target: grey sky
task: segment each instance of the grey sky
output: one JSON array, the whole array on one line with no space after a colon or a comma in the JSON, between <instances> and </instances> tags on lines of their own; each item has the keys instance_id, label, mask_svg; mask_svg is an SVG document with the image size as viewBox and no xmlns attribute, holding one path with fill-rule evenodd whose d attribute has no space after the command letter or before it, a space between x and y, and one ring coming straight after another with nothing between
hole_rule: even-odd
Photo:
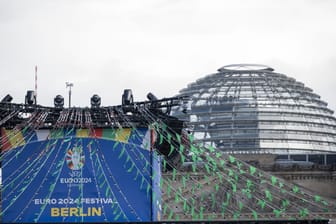
<instances>
[{"instance_id":1,"label":"grey sky","mask_svg":"<svg viewBox=\"0 0 336 224\"><path fill-rule=\"evenodd\" d=\"M336 1L256 0L239 1L211 0L143 0L139 1L121 0L0 0L0 98L9 93L13 96L16 103L23 103L26 89L34 89L34 66L38 64L38 103L44 105L52 105L54 96L60 94L66 97L65 81L74 82L73 95L73 105L88 106L90 97L96 93L101 96L103 105L111 105L120 104L123 89L131 87L136 100L144 100L147 93L152 92L160 98L172 96L189 83L203 76L214 72L223 65L237 63L257 63L269 65L279 72L295 78L304 83L329 103L331 109L336 110L335 86L336 82L335 70L336 64Z\"/></svg>"}]
</instances>

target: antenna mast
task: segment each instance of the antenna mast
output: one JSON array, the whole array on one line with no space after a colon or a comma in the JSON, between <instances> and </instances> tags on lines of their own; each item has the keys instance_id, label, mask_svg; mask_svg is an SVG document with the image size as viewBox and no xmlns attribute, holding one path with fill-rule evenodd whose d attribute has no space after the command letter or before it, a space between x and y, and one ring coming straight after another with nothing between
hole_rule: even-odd
<instances>
[{"instance_id":1,"label":"antenna mast","mask_svg":"<svg viewBox=\"0 0 336 224\"><path fill-rule=\"evenodd\" d=\"M37 65L35 65L35 89L34 94L35 100L35 104L37 104Z\"/></svg>"},{"instance_id":2,"label":"antenna mast","mask_svg":"<svg viewBox=\"0 0 336 224\"><path fill-rule=\"evenodd\" d=\"M69 88L69 109L71 106L71 88L73 87L73 83L67 82L66 83L66 88Z\"/></svg>"}]
</instances>

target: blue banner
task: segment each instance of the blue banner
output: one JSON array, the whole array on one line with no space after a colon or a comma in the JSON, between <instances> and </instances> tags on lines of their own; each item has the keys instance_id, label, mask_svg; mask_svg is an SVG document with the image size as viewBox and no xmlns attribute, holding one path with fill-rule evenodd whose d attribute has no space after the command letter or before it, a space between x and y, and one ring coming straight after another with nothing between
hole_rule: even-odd
<instances>
[{"instance_id":1,"label":"blue banner","mask_svg":"<svg viewBox=\"0 0 336 224\"><path fill-rule=\"evenodd\" d=\"M70 134L55 138L48 138L42 141L32 141L18 147L8 150L3 154L2 167L3 176L2 203L2 222L98 222L152 221L153 209L153 178L157 184L160 172L158 164L151 164L161 162L156 157L151 159L150 151L143 146L148 144L144 141L147 130L139 130L136 135L133 131L125 142L108 139L87 137L79 137L74 134ZM155 188L155 204L159 202L161 196L156 183ZM113 138L123 139L119 136ZM159 214L156 208L155 214ZM152 177L152 172L156 173Z\"/></svg>"},{"instance_id":2,"label":"blue banner","mask_svg":"<svg viewBox=\"0 0 336 224\"><path fill-rule=\"evenodd\" d=\"M162 219L162 202L161 183L160 184L161 178L161 169L162 159L160 155L159 155L154 151L152 154L152 161L153 166L152 175L152 202L152 221L161 221Z\"/></svg>"}]
</instances>

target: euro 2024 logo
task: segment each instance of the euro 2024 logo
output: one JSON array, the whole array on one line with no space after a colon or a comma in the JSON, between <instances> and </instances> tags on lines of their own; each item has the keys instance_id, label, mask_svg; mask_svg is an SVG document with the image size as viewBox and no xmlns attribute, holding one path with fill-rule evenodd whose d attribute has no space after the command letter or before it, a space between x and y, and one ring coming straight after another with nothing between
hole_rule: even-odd
<instances>
[{"instance_id":1,"label":"euro 2024 logo","mask_svg":"<svg viewBox=\"0 0 336 224\"><path fill-rule=\"evenodd\" d=\"M71 173L69 173L70 177L71 178L60 178L60 182L63 184L67 184L68 186L69 187L80 186L78 185L92 183L92 181L90 177L82 177L82 170L81 170L83 167L85 162L85 158L84 153L82 147L78 146L76 146L71 149L68 149L66 155L66 160L65 158L68 167L71 171Z\"/></svg>"},{"instance_id":2,"label":"euro 2024 logo","mask_svg":"<svg viewBox=\"0 0 336 224\"><path fill-rule=\"evenodd\" d=\"M85 157L83 152L82 147L75 147L71 149L70 149L67 151L66 160L68 168L72 170L72 175L70 174L72 176L77 176L76 173L80 173L79 170L83 168L85 161Z\"/></svg>"}]
</instances>

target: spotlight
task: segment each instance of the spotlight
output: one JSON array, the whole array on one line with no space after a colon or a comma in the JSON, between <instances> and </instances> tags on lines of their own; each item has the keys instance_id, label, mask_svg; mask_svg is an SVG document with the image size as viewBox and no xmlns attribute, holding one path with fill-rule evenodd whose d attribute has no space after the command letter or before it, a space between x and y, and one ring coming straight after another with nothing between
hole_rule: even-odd
<instances>
[{"instance_id":1,"label":"spotlight","mask_svg":"<svg viewBox=\"0 0 336 224\"><path fill-rule=\"evenodd\" d=\"M157 108L159 108L161 104L156 101L160 100L152 93L150 91L147 95L147 97L151 103L150 106L152 109L160 110Z\"/></svg>"},{"instance_id":2,"label":"spotlight","mask_svg":"<svg viewBox=\"0 0 336 224\"><path fill-rule=\"evenodd\" d=\"M25 104L31 105L36 104L36 98L34 92L35 91L29 90L28 90L25 97Z\"/></svg>"},{"instance_id":3,"label":"spotlight","mask_svg":"<svg viewBox=\"0 0 336 224\"><path fill-rule=\"evenodd\" d=\"M1 101L1 103L10 103L13 99L13 97L9 94L7 94Z\"/></svg>"},{"instance_id":4,"label":"spotlight","mask_svg":"<svg viewBox=\"0 0 336 224\"><path fill-rule=\"evenodd\" d=\"M130 105L133 104L133 97L132 90L130 89L124 89L124 92L122 96L122 109L125 114L134 112L135 110L134 105Z\"/></svg>"},{"instance_id":5,"label":"spotlight","mask_svg":"<svg viewBox=\"0 0 336 224\"><path fill-rule=\"evenodd\" d=\"M64 104L64 100L63 96L59 95L57 95L54 99L54 104L55 108L63 108Z\"/></svg>"},{"instance_id":6,"label":"spotlight","mask_svg":"<svg viewBox=\"0 0 336 224\"><path fill-rule=\"evenodd\" d=\"M153 93L149 92L147 95L147 98L151 101L157 101L158 99Z\"/></svg>"},{"instance_id":7,"label":"spotlight","mask_svg":"<svg viewBox=\"0 0 336 224\"><path fill-rule=\"evenodd\" d=\"M92 108L96 108L100 107L101 103L101 98L96 94L94 94L91 98L91 106Z\"/></svg>"},{"instance_id":8,"label":"spotlight","mask_svg":"<svg viewBox=\"0 0 336 224\"><path fill-rule=\"evenodd\" d=\"M133 103L133 99L132 90L130 89L125 89L123 94L122 97L122 104L123 106L132 104Z\"/></svg>"}]
</instances>

